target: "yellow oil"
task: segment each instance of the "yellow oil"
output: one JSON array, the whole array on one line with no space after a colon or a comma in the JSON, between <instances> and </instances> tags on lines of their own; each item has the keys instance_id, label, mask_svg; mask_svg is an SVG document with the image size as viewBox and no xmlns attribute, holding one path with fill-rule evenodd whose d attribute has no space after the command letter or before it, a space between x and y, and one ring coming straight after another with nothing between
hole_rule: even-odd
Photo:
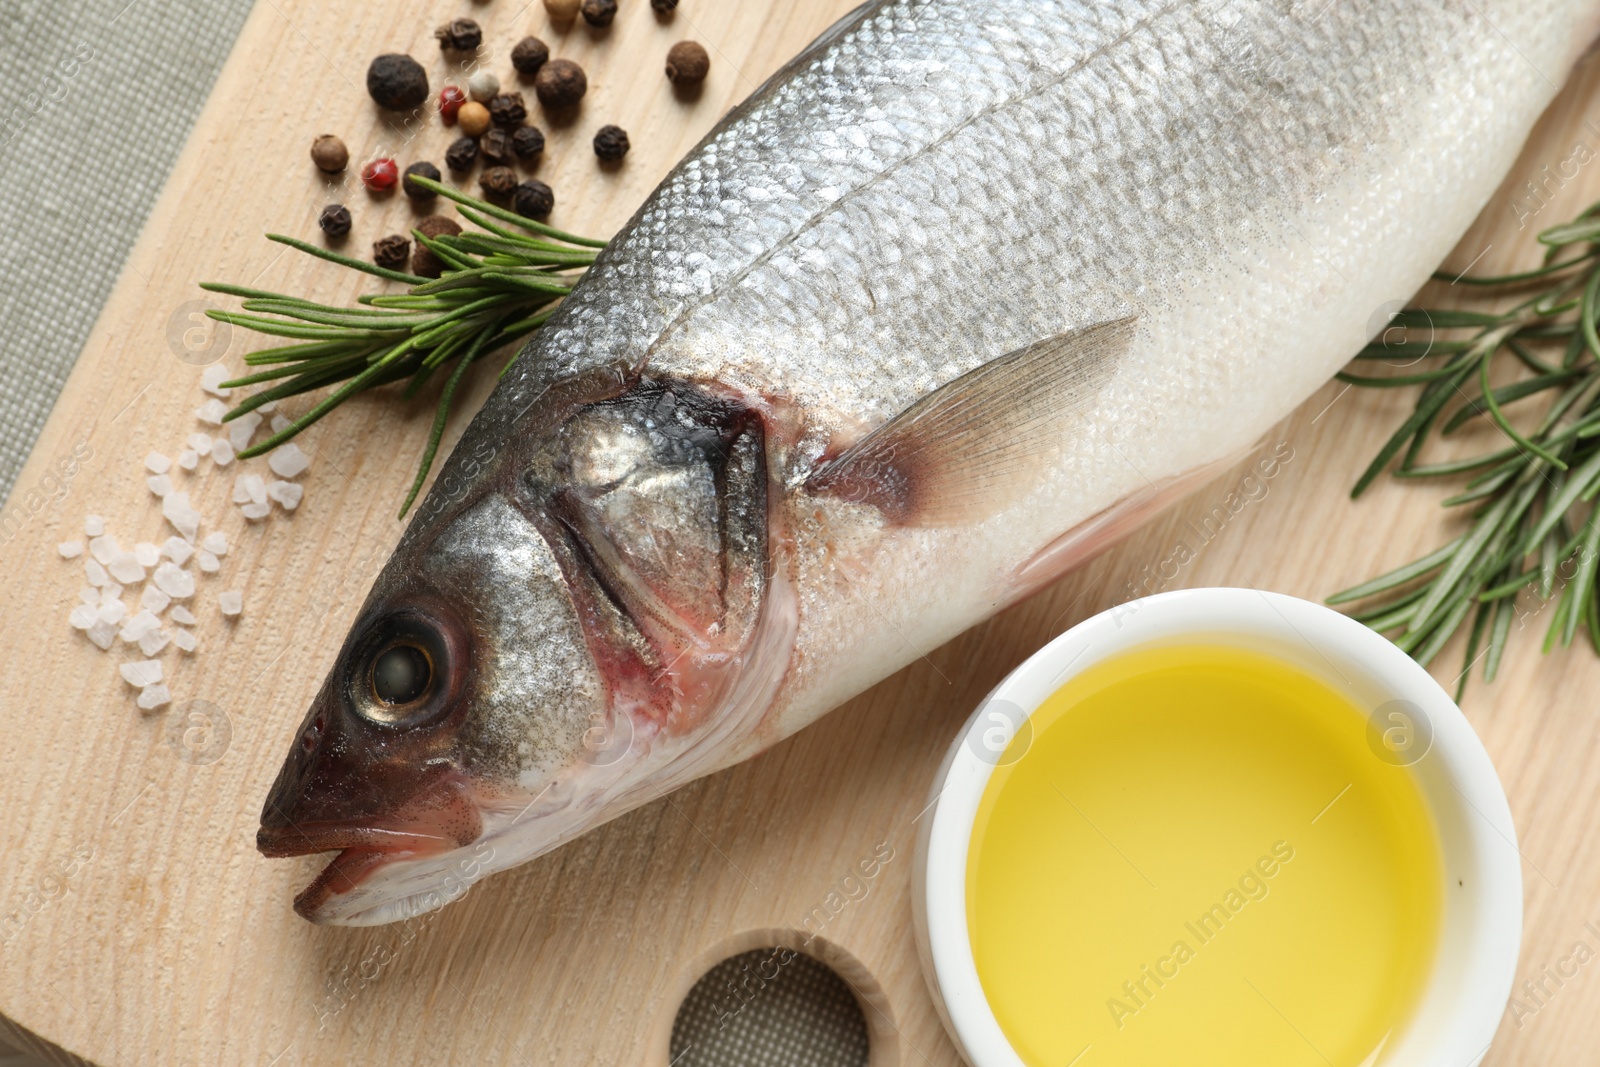
<instances>
[{"instance_id":1,"label":"yellow oil","mask_svg":"<svg viewBox=\"0 0 1600 1067\"><path fill-rule=\"evenodd\" d=\"M967 873L968 919L978 975L1003 1032L1029 1067L1271 1064L1275 1067L1364 1067L1380 1063L1414 1009L1430 973L1442 918L1443 879L1435 826L1411 770L1380 759L1367 744L1365 716L1338 691L1280 659L1241 648L1184 645L1141 649L1112 659L1071 680L1034 714L1031 739L1020 733L985 790L973 833Z\"/></svg>"}]
</instances>

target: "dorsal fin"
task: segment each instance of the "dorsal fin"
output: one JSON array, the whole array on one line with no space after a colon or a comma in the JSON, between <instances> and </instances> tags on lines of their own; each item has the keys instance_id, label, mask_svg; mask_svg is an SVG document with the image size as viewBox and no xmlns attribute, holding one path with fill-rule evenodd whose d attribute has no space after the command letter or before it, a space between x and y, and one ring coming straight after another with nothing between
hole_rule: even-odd
<instances>
[{"instance_id":1,"label":"dorsal fin","mask_svg":"<svg viewBox=\"0 0 1600 1067\"><path fill-rule=\"evenodd\" d=\"M834 458L821 464L805 483L805 490L874 505L895 525L944 526L975 522L997 511L1038 480L1040 463L1059 449L1059 421L1108 377L1133 337L1134 317L1130 316L1052 336L996 358L932 392Z\"/></svg>"}]
</instances>

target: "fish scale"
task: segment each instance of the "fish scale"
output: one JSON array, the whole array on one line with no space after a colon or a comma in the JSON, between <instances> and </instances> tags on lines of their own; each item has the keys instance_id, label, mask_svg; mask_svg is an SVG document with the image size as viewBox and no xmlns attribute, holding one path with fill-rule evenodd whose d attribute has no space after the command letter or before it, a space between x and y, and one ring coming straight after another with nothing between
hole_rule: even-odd
<instances>
[{"instance_id":1,"label":"fish scale","mask_svg":"<svg viewBox=\"0 0 1600 1067\"><path fill-rule=\"evenodd\" d=\"M1417 290L1486 202L1572 61L1600 27L1600 0L1330 2L1042 0L1003 9L979 0L881 0L846 18L735 110L667 176L512 366L447 461L365 604L268 798L257 843L268 855L339 851L296 906L315 922L382 923L438 906L481 876L525 861L681 784L760 751L908 662L1058 576L1232 461L1322 384L1382 323L1374 311ZM432 671L415 702L393 705L374 680L375 656L409 642Z\"/></svg>"}]
</instances>

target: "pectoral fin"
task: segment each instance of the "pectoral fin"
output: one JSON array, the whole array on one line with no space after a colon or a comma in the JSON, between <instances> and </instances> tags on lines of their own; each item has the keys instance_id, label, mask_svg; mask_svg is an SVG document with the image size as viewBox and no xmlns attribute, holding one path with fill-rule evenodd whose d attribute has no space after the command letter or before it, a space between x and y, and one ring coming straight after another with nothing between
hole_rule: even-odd
<instances>
[{"instance_id":1,"label":"pectoral fin","mask_svg":"<svg viewBox=\"0 0 1600 1067\"><path fill-rule=\"evenodd\" d=\"M957 525L977 521L1000 509L1038 481L1043 465L1060 449L1061 421L1107 379L1134 336L1132 316L1050 337L994 359L934 391L855 444L819 466L804 484L807 491L872 504L895 524L917 526Z\"/></svg>"}]
</instances>

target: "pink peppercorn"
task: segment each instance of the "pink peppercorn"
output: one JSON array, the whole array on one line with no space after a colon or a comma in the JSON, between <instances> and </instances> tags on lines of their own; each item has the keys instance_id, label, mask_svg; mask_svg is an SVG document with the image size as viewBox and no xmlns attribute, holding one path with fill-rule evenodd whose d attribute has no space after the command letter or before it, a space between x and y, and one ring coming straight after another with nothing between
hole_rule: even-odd
<instances>
[{"instance_id":1,"label":"pink peppercorn","mask_svg":"<svg viewBox=\"0 0 1600 1067\"><path fill-rule=\"evenodd\" d=\"M447 85L440 91L439 102L439 109L442 120L447 124L453 124L460 108L468 99L466 93L458 87L453 85Z\"/></svg>"},{"instance_id":2,"label":"pink peppercorn","mask_svg":"<svg viewBox=\"0 0 1600 1067\"><path fill-rule=\"evenodd\" d=\"M399 172L397 164L393 159L385 157L373 160L365 165L361 172L361 180L368 190L377 193L387 192L393 189L398 182Z\"/></svg>"}]
</instances>

